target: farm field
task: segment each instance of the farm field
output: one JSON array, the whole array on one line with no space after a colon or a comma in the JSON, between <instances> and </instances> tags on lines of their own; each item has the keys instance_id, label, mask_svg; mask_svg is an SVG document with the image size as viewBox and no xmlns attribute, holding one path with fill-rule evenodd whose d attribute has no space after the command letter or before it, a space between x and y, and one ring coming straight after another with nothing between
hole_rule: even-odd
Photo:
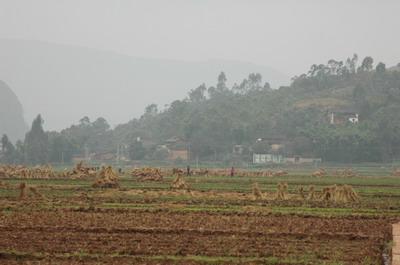
<instances>
[{"instance_id":1,"label":"farm field","mask_svg":"<svg viewBox=\"0 0 400 265\"><path fill-rule=\"evenodd\" d=\"M0 264L333 264L382 264L390 254L392 235L391 224L400 222L400 178L389 176L362 176L346 177L332 176L314 177L290 173L289 175L264 177L256 176L191 176L183 178L189 189L172 189L171 184L176 177L168 174L158 181L140 181L126 173L118 177L119 188L94 188L94 178L69 179L65 178L47 179L2 178L0 184ZM350 185L358 195L358 201L337 202L322 199L324 188L334 185ZM277 183L288 183L284 198L277 198ZM20 185L23 181L27 187L25 197L20 199ZM310 186L315 187L315 198L309 198Z\"/></svg>"}]
</instances>

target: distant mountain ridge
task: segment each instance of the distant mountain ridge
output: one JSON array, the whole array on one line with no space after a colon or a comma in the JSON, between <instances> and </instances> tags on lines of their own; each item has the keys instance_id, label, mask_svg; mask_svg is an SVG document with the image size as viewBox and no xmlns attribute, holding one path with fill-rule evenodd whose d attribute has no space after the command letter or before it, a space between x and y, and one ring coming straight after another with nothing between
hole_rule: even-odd
<instances>
[{"instance_id":1,"label":"distant mountain ridge","mask_svg":"<svg viewBox=\"0 0 400 265\"><path fill-rule=\"evenodd\" d=\"M0 80L0 137L5 133L11 140L15 141L19 139L23 140L27 127L24 119L22 106L14 92L10 89L6 83Z\"/></svg>"},{"instance_id":2,"label":"distant mountain ridge","mask_svg":"<svg viewBox=\"0 0 400 265\"><path fill-rule=\"evenodd\" d=\"M195 88L204 82L208 86L215 85L218 74L223 70L226 74L229 84L240 83L249 73L256 72L262 74L264 82L268 82L274 87L289 84L289 78L280 72L267 67L249 63L221 60L212 60L200 62L187 62L170 60L150 59L129 56L107 51L102 51L88 48L35 41L14 40L0 39L0 78L10 84L19 96L25 108L27 121L31 120L36 114L41 113L45 121L45 128L52 129L59 129L64 128L77 121L84 116L88 116L93 119L99 116L106 118L112 125L123 123L142 114L145 106L155 102L162 109L164 105L170 103L177 98L184 98L189 90Z\"/></svg>"}]
</instances>

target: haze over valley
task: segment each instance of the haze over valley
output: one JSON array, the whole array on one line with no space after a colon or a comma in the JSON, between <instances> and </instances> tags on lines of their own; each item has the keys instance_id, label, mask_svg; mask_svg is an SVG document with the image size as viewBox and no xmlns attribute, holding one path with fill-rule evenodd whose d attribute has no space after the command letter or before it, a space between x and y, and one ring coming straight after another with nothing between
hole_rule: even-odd
<instances>
[{"instance_id":1,"label":"haze over valley","mask_svg":"<svg viewBox=\"0 0 400 265\"><path fill-rule=\"evenodd\" d=\"M97 265L101 264L136 265L259 265L263 264L320 265L399 265L400 257L400 36L399 0L59 0L0 0L0 265Z\"/></svg>"},{"instance_id":2,"label":"haze over valley","mask_svg":"<svg viewBox=\"0 0 400 265\"><path fill-rule=\"evenodd\" d=\"M250 73L261 73L264 81L268 81L275 88L289 84L291 78L280 72L269 67L251 63L227 60L182 61L174 60L140 58L108 51L104 51L76 46L66 45L35 41L0 39L0 80L7 82L12 89L18 96L24 107L25 119L30 122L39 112L45 119L45 127L51 130L55 129L59 130L79 121L84 116L88 116L94 119L98 117L105 117L113 126L141 116L146 106L155 103L162 109L165 104L169 104L176 99L184 98L189 90L193 89L204 83L208 86L216 85L216 78L221 71L225 71L229 84L240 83Z\"/></svg>"}]
</instances>

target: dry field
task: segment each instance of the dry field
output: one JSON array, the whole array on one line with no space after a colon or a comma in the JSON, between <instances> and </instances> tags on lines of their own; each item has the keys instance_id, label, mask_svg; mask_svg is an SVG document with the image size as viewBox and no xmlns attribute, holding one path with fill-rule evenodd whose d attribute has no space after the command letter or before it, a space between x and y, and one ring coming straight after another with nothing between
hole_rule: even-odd
<instances>
[{"instance_id":1,"label":"dry field","mask_svg":"<svg viewBox=\"0 0 400 265\"><path fill-rule=\"evenodd\" d=\"M391 238L391 224L400 221L400 182L396 177L378 178L359 177L346 179L326 176L321 178L294 176L289 175L254 178L215 176L197 176L177 179L186 183L184 189L172 188L177 178L172 176L165 176L157 181L138 180L131 176L121 176L117 187L100 188L93 184L94 179L25 179L24 195L21 195L21 178L2 178L0 188L0 264L333 264L383 264L386 255L390 254ZM338 202L324 200L324 189L337 183L355 186L359 199L355 201ZM306 199L308 190L301 187L315 186L315 199ZM279 187L285 180L285 197L279 199Z\"/></svg>"}]
</instances>

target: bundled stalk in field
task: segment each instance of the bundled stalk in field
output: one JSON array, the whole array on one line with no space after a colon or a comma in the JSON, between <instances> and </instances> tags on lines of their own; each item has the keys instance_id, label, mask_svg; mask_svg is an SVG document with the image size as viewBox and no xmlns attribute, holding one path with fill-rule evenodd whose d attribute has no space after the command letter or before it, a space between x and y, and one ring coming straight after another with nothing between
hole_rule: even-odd
<instances>
[{"instance_id":1,"label":"bundled stalk in field","mask_svg":"<svg viewBox=\"0 0 400 265\"><path fill-rule=\"evenodd\" d=\"M288 172L283 170L279 170L279 171L273 173L274 178L275 177L286 176L289 174Z\"/></svg>"},{"instance_id":2,"label":"bundled stalk in field","mask_svg":"<svg viewBox=\"0 0 400 265\"><path fill-rule=\"evenodd\" d=\"M161 181L163 180L163 176L160 169L156 168L135 168L131 173L131 174L133 177L137 177L138 181Z\"/></svg>"},{"instance_id":3,"label":"bundled stalk in field","mask_svg":"<svg viewBox=\"0 0 400 265\"><path fill-rule=\"evenodd\" d=\"M182 175L177 175L176 177L171 184L171 188L174 189L180 189L189 190L190 188L189 186L184 179Z\"/></svg>"},{"instance_id":4,"label":"bundled stalk in field","mask_svg":"<svg viewBox=\"0 0 400 265\"><path fill-rule=\"evenodd\" d=\"M88 167L83 165L83 163L82 161L78 163L72 171L67 171L62 173L62 176L74 179L88 178L92 178L96 177L97 173L96 169L94 168Z\"/></svg>"},{"instance_id":5,"label":"bundled stalk in field","mask_svg":"<svg viewBox=\"0 0 400 265\"><path fill-rule=\"evenodd\" d=\"M359 198L357 194L351 186L347 185L342 185L344 186L338 186L335 191L334 198L335 202L345 202L343 203L352 202L356 202L360 199Z\"/></svg>"},{"instance_id":6,"label":"bundled stalk in field","mask_svg":"<svg viewBox=\"0 0 400 265\"><path fill-rule=\"evenodd\" d=\"M327 173L325 169L321 168L321 169L316 170L318 171L313 172L312 176L315 177L322 177L327 175Z\"/></svg>"},{"instance_id":7,"label":"bundled stalk in field","mask_svg":"<svg viewBox=\"0 0 400 265\"><path fill-rule=\"evenodd\" d=\"M324 201L334 201L336 189L338 187L335 185L331 186L330 186L323 188L322 193L322 197L320 198Z\"/></svg>"},{"instance_id":8,"label":"bundled stalk in field","mask_svg":"<svg viewBox=\"0 0 400 265\"><path fill-rule=\"evenodd\" d=\"M54 171L52 167L48 165L44 166L38 166L31 168L27 168L29 167L19 165L15 166L11 165L6 165L4 166L0 166L0 177L11 178L24 178L47 179L54 178L58 177L57 173Z\"/></svg>"},{"instance_id":9,"label":"bundled stalk in field","mask_svg":"<svg viewBox=\"0 0 400 265\"><path fill-rule=\"evenodd\" d=\"M99 173L99 177L92 186L95 188L118 188L119 186L118 180L118 176L113 170L111 166L107 166L109 167L102 167L101 171Z\"/></svg>"},{"instance_id":10,"label":"bundled stalk in field","mask_svg":"<svg viewBox=\"0 0 400 265\"><path fill-rule=\"evenodd\" d=\"M322 197L321 199L325 201L331 201L340 203L355 202L359 201L359 197L352 187L349 185L342 185L340 186L335 185L328 187L324 188L322 193Z\"/></svg>"},{"instance_id":11,"label":"bundled stalk in field","mask_svg":"<svg viewBox=\"0 0 400 265\"><path fill-rule=\"evenodd\" d=\"M301 186L300 185L299 192L301 199L305 200L306 198L306 196L305 191L303 186Z\"/></svg>"},{"instance_id":12,"label":"bundled stalk in field","mask_svg":"<svg viewBox=\"0 0 400 265\"><path fill-rule=\"evenodd\" d=\"M316 199L315 188L312 184L310 187L309 185L309 188L307 200L314 200Z\"/></svg>"},{"instance_id":13,"label":"bundled stalk in field","mask_svg":"<svg viewBox=\"0 0 400 265\"><path fill-rule=\"evenodd\" d=\"M253 183L252 188L252 193L254 197L255 201L256 200L262 199L263 195L262 194L261 188L260 190L258 183Z\"/></svg>"},{"instance_id":14,"label":"bundled stalk in field","mask_svg":"<svg viewBox=\"0 0 400 265\"><path fill-rule=\"evenodd\" d=\"M277 185L277 192L276 199L279 200L285 200L287 197L288 185L287 183L283 183L279 182Z\"/></svg>"},{"instance_id":15,"label":"bundled stalk in field","mask_svg":"<svg viewBox=\"0 0 400 265\"><path fill-rule=\"evenodd\" d=\"M19 198L19 200L21 200L25 198L26 194L26 183L22 182L23 183L20 183L19 187L18 187L20 191Z\"/></svg>"},{"instance_id":16,"label":"bundled stalk in field","mask_svg":"<svg viewBox=\"0 0 400 265\"><path fill-rule=\"evenodd\" d=\"M172 175L177 176L183 176L185 174L184 170L183 170L179 168L173 168L172 171Z\"/></svg>"},{"instance_id":17,"label":"bundled stalk in field","mask_svg":"<svg viewBox=\"0 0 400 265\"><path fill-rule=\"evenodd\" d=\"M353 169L349 168L343 170L342 171L340 170L336 170L336 174L337 176L346 177L356 177L358 175Z\"/></svg>"}]
</instances>

